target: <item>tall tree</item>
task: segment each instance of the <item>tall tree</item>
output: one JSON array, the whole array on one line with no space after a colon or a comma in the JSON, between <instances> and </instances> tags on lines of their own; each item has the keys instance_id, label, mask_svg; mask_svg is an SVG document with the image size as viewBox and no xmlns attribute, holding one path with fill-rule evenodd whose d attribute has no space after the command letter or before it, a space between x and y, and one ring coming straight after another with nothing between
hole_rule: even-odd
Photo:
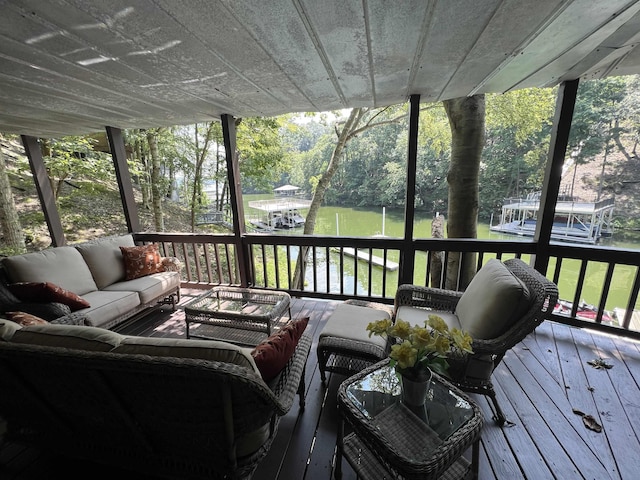
<instances>
[{"instance_id":1,"label":"tall tree","mask_svg":"<svg viewBox=\"0 0 640 480\"><path fill-rule=\"evenodd\" d=\"M448 198L449 202L448 209L447 236L451 238L477 238L479 172L482 153L485 140L485 98L482 94L469 97L451 99L443 102L449 121L452 135L450 168L447 177L449 188ZM475 273L476 255L469 255L451 254L448 259L445 288L456 290L458 283L462 289L467 286Z\"/></svg>"},{"instance_id":2,"label":"tall tree","mask_svg":"<svg viewBox=\"0 0 640 480\"><path fill-rule=\"evenodd\" d=\"M193 184L192 185L192 193L190 205L191 215L191 224L192 232L195 231L196 219L196 212L205 202L203 188L203 168L209 152L210 145L214 137L215 126L220 124L212 121L205 125L201 133L196 123L194 130L194 155L195 159ZM202 145L200 138L202 135Z\"/></svg>"},{"instance_id":3,"label":"tall tree","mask_svg":"<svg viewBox=\"0 0 640 480\"><path fill-rule=\"evenodd\" d=\"M15 254L24 253L26 249L22 229L12 193L11 186L7 173L5 156L0 148L0 224L2 231L2 241L3 247L2 251L6 254ZM0 140L4 139L0 134Z\"/></svg>"},{"instance_id":4,"label":"tall tree","mask_svg":"<svg viewBox=\"0 0 640 480\"><path fill-rule=\"evenodd\" d=\"M158 147L158 136L160 129L148 129L146 133L151 159L151 180L152 202L155 230L159 232L164 232L164 217L162 208L163 190L161 183L161 160Z\"/></svg>"},{"instance_id":5,"label":"tall tree","mask_svg":"<svg viewBox=\"0 0 640 480\"><path fill-rule=\"evenodd\" d=\"M345 122L336 127L337 140L326 169L322 174L315 187L308 213L306 219L303 233L311 236L314 232L317 215L331 181L338 168L343 155L343 151L350 140L360 133L377 126L397 122L402 118L406 117L406 107L388 107L374 111L368 108L352 108ZM307 253L308 249L302 248L297 260L293 282L294 287L302 288ZM386 112L396 112L401 111L397 116L390 118L382 114Z\"/></svg>"}]
</instances>

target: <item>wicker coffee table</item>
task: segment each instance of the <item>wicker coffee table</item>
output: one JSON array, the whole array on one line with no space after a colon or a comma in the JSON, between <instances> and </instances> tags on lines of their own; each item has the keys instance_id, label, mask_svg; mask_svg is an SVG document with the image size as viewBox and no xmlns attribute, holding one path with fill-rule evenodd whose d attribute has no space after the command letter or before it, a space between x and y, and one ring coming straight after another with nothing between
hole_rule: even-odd
<instances>
[{"instance_id":1,"label":"wicker coffee table","mask_svg":"<svg viewBox=\"0 0 640 480\"><path fill-rule=\"evenodd\" d=\"M338 404L342 417L338 437L335 477L341 478L341 459L343 455L361 479L401 478L406 479L448 479L477 478L480 433L483 423L483 418L479 409L466 395L434 373L429 394L424 407L408 407L400 402L400 384L395 372L386 359L349 378L339 386ZM473 445L471 463L461 455ZM344 436L344 421L351 427L352 432Z\"/></svg>"},{"instance_id":2,"label":"wicker coffee table","mask_svg":"<svg viewBox=\"0 0 640 480\"><path fill-rule=\"evenodd\" d=\"M255 346L281 326L285 320L284 315L288 311L288 322L291 318L290 301L290 296L285 292L234 287L215 287L185 305L186 338L200 338L222 340L244 345Z\"/></svg>"}]
</instances>

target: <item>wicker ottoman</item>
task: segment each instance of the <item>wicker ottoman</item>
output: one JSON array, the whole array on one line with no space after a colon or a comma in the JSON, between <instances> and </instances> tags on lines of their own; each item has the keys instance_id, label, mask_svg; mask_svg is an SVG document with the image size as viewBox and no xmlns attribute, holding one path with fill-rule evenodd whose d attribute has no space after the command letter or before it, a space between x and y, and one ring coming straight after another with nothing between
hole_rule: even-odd
<instances>
[{"instance_id":1,"label":"wicker ottoman","mask_svg":"<svg viewBox=\"0 0 640 480\"><path fill-rule=\"evenodd\" d=\"M391 318L393 310L391 306L358 300L347 300L342 304L338 305L328 320L320 335L317 350L320 373L322 382L326 380L325 373L326 371L347 375L352 375L388 356L389 348L386 339L378 336L369 337L369 332L365 329L369 323L378 320Z\"/></svg>"}]
</instances>

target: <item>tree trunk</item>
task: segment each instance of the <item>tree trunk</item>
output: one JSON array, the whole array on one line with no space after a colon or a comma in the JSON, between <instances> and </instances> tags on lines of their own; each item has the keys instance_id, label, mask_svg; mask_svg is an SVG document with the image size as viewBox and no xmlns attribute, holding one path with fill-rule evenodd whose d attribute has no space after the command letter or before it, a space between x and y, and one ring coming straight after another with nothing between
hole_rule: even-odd
<instances>
[{"instance_id":1,"label":"tree trunk","mask_svg":"<svg viewBox=\"0 0 640 480\"><path fill-rule=\"evenodd\" d=\"M26 252L24 237L7 174L5 157L0 149L0 223L2 231L2 243L6 250L6 254L19 254Z\"/></svg>"},{"instance_id":2,"label":"tree trunk","mask_svg":"<svg viewBox=\"0 0 640 480\"><path fill-rule=\"evenodd\" d=\"M431 251L430 272L431 288L442 288L444 253L443 251ZM440 239L444 238L444 216L438 214L432 221L432 229L431 227L432 238Z\"/></svg>"},{"instance_id":3,"label":"tree trunk","mask_svg":"<svg viewBox=\"0 0 640 480\"><path fill-rule=\"evenodd\" d=\"M338 141L333 151L328 165L326 170L321 177L315 189L306 219L303 234L310 235L314 233L316 218L331 180L338 168L342 155L343 150L347 142L351 137L353 131L357 129L359 123L367 109L356 108L351 110L350 114L338 136ZM293 288L302 289L304 280L305 264L308 251L308 248L302 247L297 259L293 281Z\"/></svg>"},{"instance_id":4,"label":"tree trunk","mask_svg":"<svg viewBox=\"0 0 640 480\"><path fill-rule=\"evenodd\" d=\"M447 177L448 185L448 210L447 233L448 238L477 238L477 229L479 197L479 171L482 152L485 140L485 99L483 94L448 100L443 102L448 117L452 135L451 162ZM454 290L466 288L475 273L476 254L463 255L452 253L448 258L445 288Z\"/></svg>"},{"instance_id":5,"label":"tree trunk","mask_svg":"<svg viewBox=\"0 0 640 480\"><path fill-rule=\"evenodd\" d=\"M147 138L151 159L151 182L152 204L155 228L157 232L164 232L164 222L162 208L162 191L160 187L160 179L161 161L159 156L156 132L149 130L147 132Z\"/></svg>"},{"instance_id":6,"label":"tree trunk","mask_svg":"<svg viewBox=\"0 0 640 480\"><path fill-rule=\"evenodd\" d=\"M195 136L194 140L195 150L195 157L194 176L191 203L191 224L192 232L195 232L195 225L196 211L199 210L203 203L203 167L207 156L209 145L213 132L214 122L210 122L206 132L203 146L200 149L200 144L198 130L198 124L195 125Z\"/></svg>"}]
</instances>

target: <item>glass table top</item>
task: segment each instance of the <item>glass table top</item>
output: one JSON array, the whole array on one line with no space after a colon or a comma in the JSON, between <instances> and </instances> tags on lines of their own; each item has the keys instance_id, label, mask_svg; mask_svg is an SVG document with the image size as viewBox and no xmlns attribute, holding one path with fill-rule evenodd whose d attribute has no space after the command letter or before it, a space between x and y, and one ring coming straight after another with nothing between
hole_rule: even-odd
<instances>
[{"instance_id":1,"label":"glass table top","mask_svg":"<svg viewBox=\"0 0 640 480\"><path fill-rule=\"evenodd\" d=\"M385 438L385 442L395 446L394 450L400 455L419 462L428 459L437 446L441 444L474 416L474 409L470 403L450 389L434 375L424 407L408 407L401 402L401 392L400 381L394 369L386 365L347 385L345 393L349 408L357 409L380 436Z\"/></svg>"}]
</instances>

